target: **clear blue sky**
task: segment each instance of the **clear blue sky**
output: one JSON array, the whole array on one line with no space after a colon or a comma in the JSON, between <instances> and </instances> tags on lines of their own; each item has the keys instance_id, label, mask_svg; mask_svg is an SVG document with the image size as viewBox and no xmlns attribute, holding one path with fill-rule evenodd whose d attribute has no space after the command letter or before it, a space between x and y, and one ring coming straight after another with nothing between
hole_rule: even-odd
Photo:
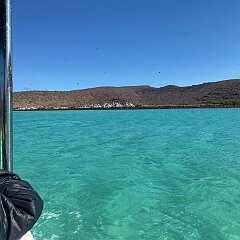
<instances>
[{"instance_id":1,"label":"clear blue sky","mask_svg":"<svg viewBox=\"0 0 240 240\"><path fill-rule=\"evenodd\" d=\"M34 89L39 90L66 90L102 86L144 85L161 86L172 84L183 86L205 82L233 78L240 78L240 0L67 0L13 0L13 39L14 87L15 91Z\"/></svg>"}]
</instances>

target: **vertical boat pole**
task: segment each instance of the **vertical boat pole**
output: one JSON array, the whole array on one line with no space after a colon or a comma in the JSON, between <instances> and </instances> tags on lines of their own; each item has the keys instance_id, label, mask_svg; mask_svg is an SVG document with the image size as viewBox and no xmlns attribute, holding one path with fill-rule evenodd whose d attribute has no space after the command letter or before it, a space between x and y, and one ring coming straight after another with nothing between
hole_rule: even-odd
<instances>
[{"instance_id":1,"label":"vertical boat pole","mask_svg":"<svg viewBox=\"0 0 240 240\"><path fill-rule=\"evenodd\" d=\"M11 46L11 0L0 0L0 158L0 169L12 171L13 146L12 133L12 71Z\"/></svg>"}]
</instances>

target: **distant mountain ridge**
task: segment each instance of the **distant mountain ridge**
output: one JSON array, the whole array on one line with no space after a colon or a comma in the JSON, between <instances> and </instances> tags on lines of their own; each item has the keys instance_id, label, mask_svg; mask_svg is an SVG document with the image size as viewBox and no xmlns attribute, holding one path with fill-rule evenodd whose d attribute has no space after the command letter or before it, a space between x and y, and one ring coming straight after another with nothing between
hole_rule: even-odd
<instances>
[{"instance_id":1,"label":"distant mountain ridge","mask_svg":"<svg viewBox=\"0 0 240 240\"><path fill-rule=\"evenodd\" d=\"M14 92L14 110L33 110L68 109L89 109L134 108L157 108L192 107L209 107L232 106L240 106L240 79L231 79L222 81L206 83L184 87L181 87L170 85L163 87L157 88L146 85L146 86L107 87L99 87L80 90L64 91L34 91Z\"/></svg>"}]
</instances>

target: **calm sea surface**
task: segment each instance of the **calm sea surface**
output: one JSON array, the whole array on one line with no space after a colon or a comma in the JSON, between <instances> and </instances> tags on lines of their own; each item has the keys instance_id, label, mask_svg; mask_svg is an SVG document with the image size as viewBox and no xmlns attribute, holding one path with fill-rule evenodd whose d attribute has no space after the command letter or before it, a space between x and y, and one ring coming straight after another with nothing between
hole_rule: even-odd
<instances>
[{"instance_id":1,"label":"calm sea surface","mask_svg":"<svg viewBox=\"0 0 240 240\"><path fill-rule=\"evenodd\" d=\"M60 111L14 112L14 149L15 171L22 177L29 181L39 192L45 203L45 208L41 218L32 231L36 240L102 240L186 240L240 240L240 109L185 109L183 110L142 110L96 111Z\"/></svg>"}]
</instances>

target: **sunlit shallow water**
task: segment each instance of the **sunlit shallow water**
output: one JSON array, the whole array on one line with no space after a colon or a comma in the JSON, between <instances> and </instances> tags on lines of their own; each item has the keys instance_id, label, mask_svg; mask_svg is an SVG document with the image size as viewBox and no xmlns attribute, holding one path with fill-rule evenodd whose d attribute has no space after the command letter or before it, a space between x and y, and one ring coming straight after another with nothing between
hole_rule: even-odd
<instances>
[{"instance_id":1,"label":"sunlit shallow water","mask_svg":"<svg viewBox=\"0 0 240 240\"><path fill-rule=\"evenodd\" d=\"M29 181L39 192L45 203L45 208L41 218L32 231L36 240L52 239L75 240L113 240L145 240L166 239L207 240L240 239L240 109L185 109L183 110L142 110L96 111L60 111L14 112L14 151L15 171L22 177Z\"/></svg>"}]
</instances>

